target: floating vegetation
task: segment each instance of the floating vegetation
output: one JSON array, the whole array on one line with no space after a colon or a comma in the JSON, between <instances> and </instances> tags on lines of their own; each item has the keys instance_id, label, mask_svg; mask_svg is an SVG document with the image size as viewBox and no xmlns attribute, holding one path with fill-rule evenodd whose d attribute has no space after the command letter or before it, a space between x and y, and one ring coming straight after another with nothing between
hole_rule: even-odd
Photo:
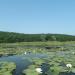
<instances>
[{"instance_id":1,"label":"floating vegetation","mask_svg":"<svg viewBox=\"0 0 75 75\"><path fill-rule=\"evenodd\" d=\"M0 62L0 75L12 75L13 72L16 68L16 64L12 62Z\"/></svg>"},{"instance_id":2,"label":"floating vegetation","mask_svg":"<svg viewBox=\"0 0 75 75\"><path fill-rule=\"evenodd\" d=\"M47 46L42 46L40 47L36 46L38 47L34 46L24 46L24 43L20 44L17 43L17 46L15 43L12 47L12 45L9 45L7 48L3 46L4 47L0 47L0 52L1 56L4 55L4 56L9 55L7 56L12 56L12 54L16 54L16 56L19 55L17 56L22 56L22 59L25 60L25 59L30 60L31 64L32 65L28 65L27 69L26 67L25 70L23 68L23 74L26 75L75 75L75 47L70 45L68 47L68 45L63 43L62 45L55 45L57 44L53 45L53 43L51 46L51 42L49 45L49 41ZM0 75L12 75L13 70L17 67L16 66L14 63L8 62L0 62ZM49 46L49 49L44 48L46 47L48 48ZM37 71L38 70L40 71Z\"/></svg>"}]
</instances>

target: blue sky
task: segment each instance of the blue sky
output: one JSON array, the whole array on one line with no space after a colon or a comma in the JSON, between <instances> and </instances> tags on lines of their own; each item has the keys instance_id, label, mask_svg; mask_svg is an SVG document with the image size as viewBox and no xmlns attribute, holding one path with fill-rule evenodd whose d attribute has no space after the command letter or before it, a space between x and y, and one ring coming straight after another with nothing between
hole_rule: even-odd
<instances>
[{"instance_id":1,"label":"blue sky","mask_svg":"<svg viewBox=\"0 0 75 75\"><path fill-rule=\"evenodd\" d=\"M75 0L0 0L0 31L8 31L13 32L28 33L55 33L66 34L70 34L75 35Z\"/></svg>"}]
</instances>

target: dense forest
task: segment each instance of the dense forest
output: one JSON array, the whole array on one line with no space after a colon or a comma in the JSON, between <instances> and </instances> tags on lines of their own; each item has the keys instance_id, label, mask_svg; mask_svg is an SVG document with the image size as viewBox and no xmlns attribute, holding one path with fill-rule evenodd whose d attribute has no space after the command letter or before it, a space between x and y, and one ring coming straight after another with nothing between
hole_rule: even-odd
<instances>
[{"instance_id":1,"label":"dense forest","mask_svg":"<svg viewBox=\"0 0 75 75\"><path fill-rule=\"evenodd\" d=\"M20 33L10 32L6 32L0 31L0 43L8 43L21 42L29 42L42 41L75 41L75 36L62 34L48 34L50 33L46 34L26 34Z\"/></svg>"}]
</instances>

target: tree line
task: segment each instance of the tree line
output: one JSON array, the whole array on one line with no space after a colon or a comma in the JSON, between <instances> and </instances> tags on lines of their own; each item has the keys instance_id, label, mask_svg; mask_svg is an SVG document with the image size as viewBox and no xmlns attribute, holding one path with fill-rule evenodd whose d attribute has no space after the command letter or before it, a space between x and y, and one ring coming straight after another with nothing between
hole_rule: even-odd
<instances>
[{"instance_id":1,"label":"tree line","mask_svg":"<svg viewBox=\"0 0 75 75\"><path fill-rule=\"evenodd\" d=\"M50 33L46 34L26 34L13 32L6 32L0 31L0 43L8 43L21 42L31 42L44 41L75 41L75 36L62 34L48 34Z\"/></svg>"}]
</instances>

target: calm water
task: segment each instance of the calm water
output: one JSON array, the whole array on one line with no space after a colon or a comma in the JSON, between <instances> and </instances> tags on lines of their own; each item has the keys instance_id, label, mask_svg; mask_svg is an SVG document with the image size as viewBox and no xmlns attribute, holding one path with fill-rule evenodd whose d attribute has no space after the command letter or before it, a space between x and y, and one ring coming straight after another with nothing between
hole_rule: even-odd
<instances>
[{"instance_id":1,"label":"calm water","mask_svg":"<svg viewBox=\"0 0 75 75\"><path fill-rule=\"evenodd\" d=\"M28 66L32 64L32 58L36 58L34 59L39 58L44 58L49 57L45 54L25 54L27 55L23 55L17 56L17 55L5 57L1 57L0 60L1 61L7 61L16 63L16 70L15 70L13 75L22 75L22 71L28 67ZM62 50L62 52L60 51L56 53L55 52L56 55L61 56L68 58L70 57L68 57L69 55L67 54L71 53L66 51L65 54ZM43 63L42 68L44 72L49 69L49 65L48 64L44 64ZM59 75L75 75L75 73L59 73ZM50 56L53 56L51 54L53 53L51 53ZM50 74L50 73L49 72L49 74ZM43 75L44 75L44 74L43 73ZM53 54L53 55L54 55L54 54Z\"/></svg>"},{"instance_id":2,"label":"calm water","mask_svg":"<svg viewBox=\"0 0 75 75\"><path fill-rule=\"evenodd\" d=\"M46 57L46 55L36 54L27 54L27 55L15 56L17 55L13 56L3 57L0 58L0 61L7 61L16 63L16 70L15 70L13 75L22 75L22 71L28 67L28 66L32 64L32 63L31 59L34 58L42 58Z\"/></svg>"}]
</instances>

